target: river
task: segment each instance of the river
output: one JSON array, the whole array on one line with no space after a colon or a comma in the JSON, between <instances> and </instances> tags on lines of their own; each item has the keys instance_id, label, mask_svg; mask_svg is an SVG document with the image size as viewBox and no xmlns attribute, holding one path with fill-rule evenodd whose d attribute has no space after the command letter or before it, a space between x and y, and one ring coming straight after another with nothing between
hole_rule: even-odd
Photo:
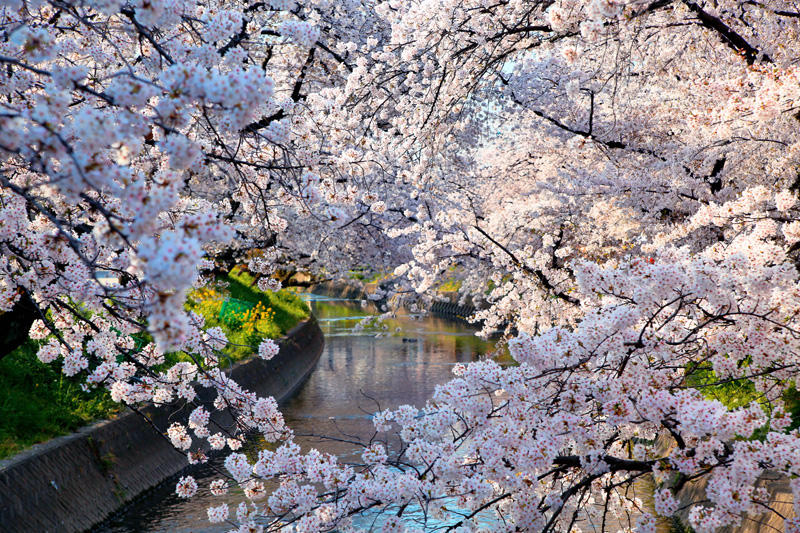
<instances>
[{"instance_id":1,"label":"river","mask_svg":"<svg viewBox=\"0 0 800 533\"><path fill-rule=\"evenodd\" d=\"M385 327L360 329L355 326L371 313L357 301L330 298L308 294L307 299L325 335L325 347L317 367L295 397L281 408L288 425L298 434L353 435L370 436L372 426L369 414L376 411L379 403L381 409L397 407L402 404L422 405L437 385L448 380L455 363L472 361L492 349L492 344L475 337L474 330L465 325L433 317L400 316L385 323ZM114 533L170 531L175 532L217 532L231 530L230 524L209 524L205 510L209 504L218 505L220 498L197 496L188 500L179 499L174 493L175 479L170 479L129 505L96 528L95 532ZM353 445L310 438L297 439L305 447L315 447L319 450L346 456L357 451ZM191 472L202 486L217 475L211 467L204 467ZM259 442L248 444L248 456L258 450ZM228 501L235 504L243 498L233 493Z\"/></svg>"}]
</instances>

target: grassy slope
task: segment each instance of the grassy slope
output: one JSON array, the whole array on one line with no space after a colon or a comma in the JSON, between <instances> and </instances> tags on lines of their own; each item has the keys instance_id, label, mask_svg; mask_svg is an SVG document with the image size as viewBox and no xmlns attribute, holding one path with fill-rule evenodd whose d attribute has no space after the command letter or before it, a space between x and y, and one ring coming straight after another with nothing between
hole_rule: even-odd
<instances>
[{"instance_id":1,"label":"grassy slope","mask_svg":"<svg viewBox=\"0 0 800 533\"><path fill-rule=\"evenodd\" d=\"M221 327L225 332L230 344L222 351L233 361L244 359L250 356L264 338L278 338L286 333L299 322L310 315L310 310L304 301L291 291L263 292L256 287L253 277L247 272L237 268L228 275L217 279L218 287L210 287L191 292L187 301L187 308L192 310L203 316L207 327ZM220 319L220 313L225 297L257 305L251 311L229 312Z\"/></svg>"},{"instance_id":2,"label":"grassy slope","mask_svg":"<svg viewBox=\"0 0 800 533\"><path fill-rule=\"evenodd\" d=\"M36 358L37 344L30 340L0 361L0 459L4 459L32 445L73 431L95 420L106 418L119 410L120 406L112 401L105 390L82 391L80 375L70 379L63 375L58 364L43 364ZM240 360L250 356L264 337L279 338L300 321L309 316L309 309L305 303L292 292L264 293L256 288L249 273L236 270L231 274L217 281L228 284L227 288L214 289L215 298L203 299L201 295L210 293L208 289L193 291L187 302L187 307L205 316L207 327L221 326L231 342L240 346L229 346L224 351L231 360ZM219 311L226 292L233 298L261 305L264 310L251 325L239 319L224 321L219 320ZM168 354L171 361L185 359L184 354Z\"/></svg>"},{"instance_id":3,"label":"grassy slope","mask_svg":"<svg viewBox=\"0 0 800 533\"><path fill-rule=\"evenodd\" d=\"M72 431L94 420L106 417L118 410L120 406L112 401L106 392L98 390L84 392L81 388L81 380L64 376L56 365L43 364L35 357L39 346L30 340L0 361L0 459L8 457L34 444Z\"/></svg>"},{"instance_id":4,"label":"grassy slope","mask_svg":"<svg viewBox=\"0 0 800 533\"><path fill-rule=\"evenodd\" d=\"M767 405L762 395L757 392L752 381L744 379L737 380L718 385L711 385L718 382L718 378L708 364L693 369L687 373L686 384L692 387L698 387L704 397L720 401L727 408L732 410L746 406L753 402L757 402L763 406L766 414L770 417L771 411L771 406ZM800 427L800 393L793 385L785 391L782 397L786 411L790 414L792 422L788 429L795 429ZM753 432L752 439L763 440L766 434L767 425Z\"/></svg>"}]
</instances>

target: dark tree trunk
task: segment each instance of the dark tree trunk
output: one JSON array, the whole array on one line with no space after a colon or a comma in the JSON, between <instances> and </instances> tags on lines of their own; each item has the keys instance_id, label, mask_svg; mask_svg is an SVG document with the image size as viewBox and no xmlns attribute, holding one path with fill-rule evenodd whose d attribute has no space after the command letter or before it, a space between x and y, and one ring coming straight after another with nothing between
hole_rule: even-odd
<instances>
[{"instance_id":1,"label":"dark tree trunk","mask_svg":"<svg viewBox=\"0 0 800 533\"><path fill-rule=\"evenodd\" d=\"M0 314L0 360L7 355L27 340L30 328L34 320L39 317L39 312L38 307L27 292L24 292L22 296L10 311Z\"/></svg>"}]
</instances>

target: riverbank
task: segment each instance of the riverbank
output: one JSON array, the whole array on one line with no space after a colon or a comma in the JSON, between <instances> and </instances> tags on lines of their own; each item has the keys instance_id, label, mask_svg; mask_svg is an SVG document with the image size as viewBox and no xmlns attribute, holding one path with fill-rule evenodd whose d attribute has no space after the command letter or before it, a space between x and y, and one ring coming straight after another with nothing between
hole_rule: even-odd
<instances>
[{"instance_id":1,"label":"riverbank","mask_svg":"<svg viewBox=\"0 0 800 533\"><path fill-rule=\"evenodd\" d=\"M0 460L8 459L37 443L71 433L91 423L110 418L122 411L120 404L113 401L105 387L85 389L84 374L68 377L61 372L60 362L44 364L36 356L42 341L29 340L0 360L0 447ZM230 342L222 351L224 369L231 364L252 357L253 350L266 338L277 339L286 334L296 325L309 317L309 310L306 304L291 291L260 291L255 280L244 268L236 267L227 274L218 276L204 287L191 291L187 297L186 308L199 314L203 319L207 328L220 327ZM172 352L165 355L167 364L192 360L189 356L181 352ZM135 339L143 345L152 340L146 333L138 333Z\"/></svg>"},{"instance_id":2,"label":"riverbank","mask_svg":"<svg viewBox=\"0 0 800 533\"><path fill-rule=\"evenodd\" d=\"M39 343L30 339L0 360L0 456L0 460L7 459L38 443L42 443L59 436L68 434L96 421L112 417L121 410L121 406L112 400L109 393L103 387L87 390L81 387L84 376L66 377L57 364L45 364L37 358Z\"/></svg>"},{"instance_id":3,"label":"riverbank","mask_svg":"<svg viewBox=\"0 0 800 533\"><path fill-rule=\"evenodd\" d=\"M328 281L315 284L309 289L315 293L335 298L362 300L369 300L379 307L387 303L384 299L371 300L371 295L380 288L377 283L356 284L352 282L342 281ZM474 305L469 304L463 305L458 303L458 294L454 292L438 292L437 295L441 300L433 302L429 309L430 313L436 316L456 320L465 323L469 323L468 318L478 310Z\"/></svg>"},{"instance_id":4,"label":"riverbank","mask_svg":"<svg viewBox=\"0 0 800 533\"><path fill-rule=\"evenodd\" d=\"M482 359L494 349L494 343L475 336L473 327L451 320L428 315L422 317L403 313L380 322L363 321L377 312L369 306L363 308L359 302L316 294L305 295L325 336L325 349L319 363L299 392L281 408L286 423L295 433L295 441L305 450L312 448L335 455L345 462L361 462L362 449L350 442L350 436L339 440L319 439L319 434L340 438L344 434L368 441L373 436L374 427L370 414L378 410L396 408L402 404L422 405L429 399L437 387L451 379L454 365ZM215 468L225 468L219 461L193 474L201 488L192 499L180 499L174 492L175 483L171 479L114 515L94 531L100 533L178 532L183 533L227 533L232 527L227 523L209 523L207 507L228 504L234 510L244 498L240 491L231 491L223 496L214 496L205 488L220 475ZM251 458L266 445L253 438L242 451ZM357 527L381 529L372 523L376 515L355 517Z\"/></svg>"},{"instance_id":5,"label":"riverbank","mask_svg":"<svg viewBox=\"0 0 800 533\"><path fill-rule=\"evenodd\" d=\"M113 419L96 423L67 436L59 437L38 445L0 463L0 532L34 531L63 533L88 529L143 492L188 466L185 456L175 451L166 439L140 416L132 412L127 412ZM229 373L242 386L262 396L272 395L282 403L290 398L312 372L322 352L325 337L313 317L296 326L279 341L280 351L271 361L254 359L235 365ZM147 411L159 429L166 428L176 411L169 407L151 408ZM218 417L230 416L224 412L217 412Z\"/></svg>"},{"instance_id":6,"label":"riverbank","mask_svg":"<svg viewBox=\"0 0 800 533\"><path fill-rule=\"evenodd\" d=\"M782 532L786 530L784 523L786 519L795 517L792 492L788 478L773 472L769 472L759 478L757 486L766 489L769 495L769 509L765 508L763 514L754 517L746 516L739 525L720 528L719 533L741 533ZM701 480L690 482L677 494L682 509L676 514L683 529L675 528L676 533L692 532L689 526L688 516L691 504L708 501L706 493L707 477Z\"/></svg>"}]
</instances>

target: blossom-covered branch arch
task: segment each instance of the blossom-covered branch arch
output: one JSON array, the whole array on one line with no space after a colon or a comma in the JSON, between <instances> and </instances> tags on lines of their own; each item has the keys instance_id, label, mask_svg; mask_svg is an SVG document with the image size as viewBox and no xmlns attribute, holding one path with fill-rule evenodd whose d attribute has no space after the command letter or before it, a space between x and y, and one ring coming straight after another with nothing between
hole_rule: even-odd
<instances>
[{"instance_id":1,"label":"blossom-covered branch arch","mask_svg":"<svg viewBox=\"0 0 800 533\"><path fill-rule=\"evenodd\" d=\"M771 505L757 480L767 470L796 478L798 437L784 401L795 387L798 359L798 141L797 12L785 2L448 1L318 2L50 2L4 4L0 22L2 188L0 192L0 298L4 312L35 302L32 337L43 341L39 356L110 390L114 398L129 403L182 401L192 413L166 430L166 436L194 462L227 447L226 473L205 488L186 476L176 490L185 497L203 489L219 495L238 482L251 502L240 507L235 522L242 530L293 528L304 531L347 529L354 515L368 511L383 515L382 528L472 531L485 513L507 530L560 531L612 522L652 532L654 519L628 489L639 476L654 477L656 513L669 517L678 510L677 494L689 481L704 480L711 505L693 505L689 521L700 532L731 524ZM363 464L349 466L318 452L302 453L273 402L244 391L219 370L217 353L228 340L183 308L184 297L203 269L247 257L267 288L276 267L298 268L333 277L357 265L392 273L379 296L401 303L428 299L443 277L460 276L462 296L486 301L480 314L486 330L502 329L517 365L503 366L490 360L467 365L422 408L405 406L375 415L376 435L364 445ZM238 451L244 434L256 431L279 446L252 463ZM704 393L728 383L746 384L752 391L745 405L725 405ZM229 434L209 429L210 411L227 407L237 415ZM155 371L172 348L191 353L194 361ZM146 330L155 341L136 352L132 335ZM212 521L234 520L225 505L209 510ZM215 391L211 403L198 400L197 384ZM411 508L422 510L422 523L402 521ZM274 356L274 346L265 344L258 354ZM101 282L110 271L120 283Z\"/></svg>"}]
</instances>

